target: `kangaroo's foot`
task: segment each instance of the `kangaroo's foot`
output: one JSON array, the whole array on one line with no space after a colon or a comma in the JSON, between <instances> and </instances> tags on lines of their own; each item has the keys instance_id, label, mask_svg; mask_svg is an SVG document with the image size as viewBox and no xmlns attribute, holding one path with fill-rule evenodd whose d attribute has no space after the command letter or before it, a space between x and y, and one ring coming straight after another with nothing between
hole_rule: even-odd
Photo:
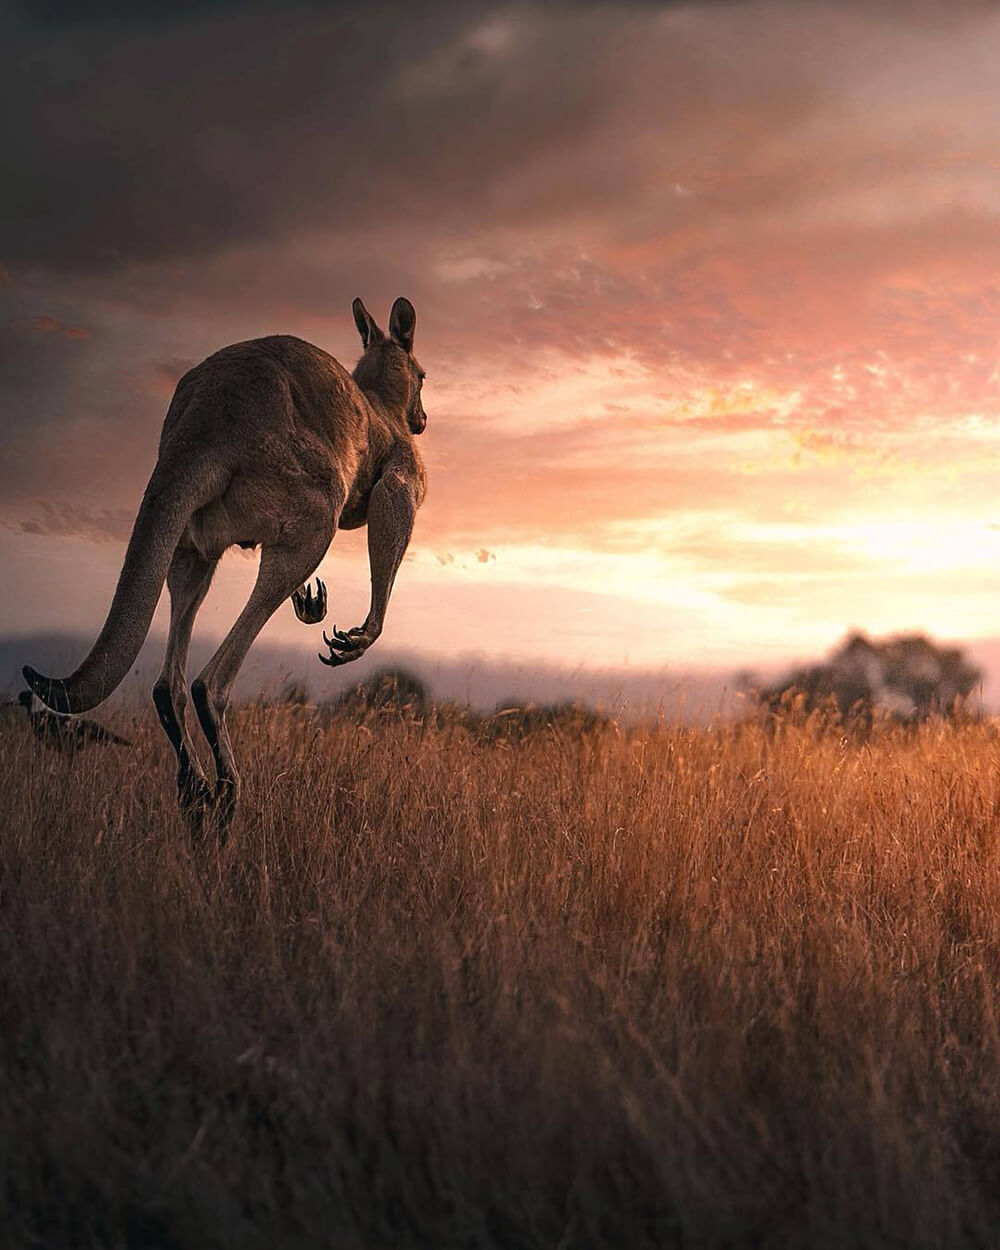
<instances>
[{"instance_id":1,"label":"kangaroo's foot","mask_svg":"<svg viewBox=\"0 0 1000 1250\"><path fill-rule=\"evenodd\" d=\"M212 802L213 796L212 789L200 769L189 768L179 771L177 782L178 802L182 812L186 813L190 810L197 808L205 808Z\"/></svg>"},{"instance_id":2,"label":"kangaroo's foot","mask_svg":"<svg viewBox=\"0 0 1000 1250\"><path fill-rule=\"evenodd\" d=\"M319 654L320 661L329 666L338 666L359 659L376 640L379 634L368 625L344 631L333 628L333 638L329 638L324 631L323 638L330 651L329 657Z\"/></svg>"},{"instance_id":3,"label":"kangaroo's foot","mask_svg":"<svg viewBox=\"0 0 1000 1250\"><path fill-rule=\"evenodd\" d=\"M189 777L185 785L178 787L179 805L194 843L202 843L209 832L214 830L220 847L225 845L235 812L238 798L238 787L229 779L221 779L214 788L201 775Z\"/></svg>"},{"instance_id":4,"label":"kangaroo's foot","mask_svg":"<svg viewBox=\"0 0 1000 1250\"><path fill-rule=\"evenodd\" d=\"M204 816L216 831L220 847L226 843L239 798L240 783L225 722L226 698L213 699L203 679L198 677L192 685L193 699L198 716L213 753L217 778L214 788L206 787L209 796L203 808Z\"/></svg>"},{"instance_id":5,"label":"kangaroo's foot","mask_svg":"<svg viewBox=\"0 0 1000 1250\"><path fill-rule=\"evenodd\" d=\"M310 625L319 623L325 618L327 610L327 590L323 581L316 577L317 588L314 594L310 583L305 583L292 593L291 599L295 613L299 620Z\"/></svg>"}]
</instances>

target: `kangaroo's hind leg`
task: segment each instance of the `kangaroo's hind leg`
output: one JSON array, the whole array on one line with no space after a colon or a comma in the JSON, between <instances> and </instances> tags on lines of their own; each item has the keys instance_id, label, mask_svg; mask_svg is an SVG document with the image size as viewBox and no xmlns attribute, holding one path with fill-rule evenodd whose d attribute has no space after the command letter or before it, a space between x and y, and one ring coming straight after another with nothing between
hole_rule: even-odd
<instances>
[{"instance_id":1,"label":"kangaroo's hind leg","mask_svg":"<svg viewBox=\"0 0 1000 1250\"><path fill-rule=\"evenodd\" d=\"M225 835L235 810L240 783L225 718L234 681L251 645L269 618L285 600L293 594L313 572L326 551L333 531L332 525L311 533L298 545L269 546L262 550L258 578L247 604L216 653L192 684L192 693L198 717L215 759L217 778L215 797L220 833Z\"/></svg>"},{"instance_id":2,"label":"kangaroo's hind leg","mask_svg":"<svg viewBox=\"0 0 1000 1250\"><path fill-rule=\"evenodd\" d=\"M187 698L186 663L195 618L208 590L218 561L204 559L194 548L179 546L175 552L167 576L171 608L170 626L162 670L153 688L152 697L162 725L176 754L178 766L177 780L178 800L185 813L195 817L203 810L211 791L195 755L185 722Z\"/></svg>"}]
</instances>

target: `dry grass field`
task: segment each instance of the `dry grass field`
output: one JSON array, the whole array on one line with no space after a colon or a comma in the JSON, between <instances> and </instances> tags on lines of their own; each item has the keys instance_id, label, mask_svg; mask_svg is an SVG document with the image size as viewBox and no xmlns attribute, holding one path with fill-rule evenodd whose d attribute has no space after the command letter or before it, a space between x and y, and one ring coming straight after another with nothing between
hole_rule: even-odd
<instances>
[{"instance_id":1,"label":"dry grass field","mask_svg":"<svg viewBox=\"0 0 1000 1250\"><path fill-rule=\"evenodd\" d=\"M321 718L310 708L244 707L234 713L237 752L246 765L244 805L226 849L191 848L174 809L170 751L148 712L135 719L133 749L86 753L72 763L43 750L16 723L0 733L0 1159L5 1247L368 1247L511 1248L1000 1246L1000 743L992 725L929 723L913 733L886 727L859 741L809 723L694 729L540 728L515 741L477 736L458 726Z\"/></svg>"}]
</instances>

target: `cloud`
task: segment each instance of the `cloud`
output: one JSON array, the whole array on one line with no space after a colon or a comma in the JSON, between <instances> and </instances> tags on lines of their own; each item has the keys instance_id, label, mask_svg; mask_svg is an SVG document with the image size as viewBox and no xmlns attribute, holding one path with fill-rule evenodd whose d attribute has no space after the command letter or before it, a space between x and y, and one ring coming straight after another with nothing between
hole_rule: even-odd
<instances>
[{"instance_id":1,"label":"cloud","mask_svg":"<svg viewBox=\"0 0 1000 1250\"><path fill-rule=\"evenodd\" d=\"M35 331L45 334L50 333L59 333L72 340L82 340L90 337L90 333L85 327L64 325L59 318L46 314L40 314L31 319L31 328Z\"/></svg>"},{"instance_id":2,"label":"cloud","mask_svg":"<svg viewBox=\"0 0 1000 1250\"><path fill-rule=\"evenodd\" d=\"M1000 21L991 6L831 4L593 4L300 6L292 16L273 4L188 3L171 16L117 4L76 7L53 0L2 19L8 58L0 93L9 127L7 187L0 209L10 319L0 326L0 518L43 534L121 535L148 477L165 408L180 373L224 343L270 332L300 333L351 365L359 349L348 306L357 293L382 315L402 292L418 307L418 351L427 370L429 493L416 538L432 552L491 553L509 544L620 555L652 542L667 518L733 510L749 523L823 525L849 512L875 517L931 506L941 514L987 505L998 464L996 327L1000 320L1000 175L994 158L1000 127L993 101ZM733 559L726 534L707 527L684 554L690 568L714 569ZM784 555L805 566L809 540L752 570L769 578ZM457 579L463 562L443 553L427 565Z\"/></svg>"},{"instance_id":3,"label":"cloud","mask_svg":"<svg viewBox=\"0 0 1000 1250\"><path fill-rule=\"evenodd\" d=\"M453 29L456 19L419 5L398 10L376 4L360 12L353 6L303 6L292 19L282 6L195 6L172 22L118 22L109 30L105 22L7 22L5 70L0 91L6 117L18 117L5 140L11 195L5 196L2 220L7 261L15 271L30 266L86 273L113 272L136 262L209 255L218 249L318 225L349 228L360 217L405 206L392 192L402 163L409 182L416 156L406 159L411 148L431 149L430 135L420 145L408 140L409 121L382 107L385 79L441 41L443 25Z\"/></svg>"},{"instance_id":4,"label":"cloud","mask_svg":"<svg viewBox=\"0 0 1000 1250\"><path fill-rule=\"evenodd\" d=\"M93 510L39 501L34 515L22 520L18 528L24 534L62 536L76 535L99 541L111 540L124 541L130 536L135 514L123 509L103 509Z\"/></svg>"}]
</instances>

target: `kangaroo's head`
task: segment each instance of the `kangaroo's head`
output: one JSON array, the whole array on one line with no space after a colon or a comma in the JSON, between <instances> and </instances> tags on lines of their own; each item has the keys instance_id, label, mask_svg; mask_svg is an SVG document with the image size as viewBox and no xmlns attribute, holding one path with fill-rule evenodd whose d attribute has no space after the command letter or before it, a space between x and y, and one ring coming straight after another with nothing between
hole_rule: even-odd
<instances>
[{"instance_id":1,"label":"kangaroo's head","mask_svg":"<svg viewBox=\"0 0 1000 1250\"><path fill-rule=\"evenodd\" d=\"M402 414L412 434L419 434L425 429L427 417L422 404L421 391L425 373L412 353L416 316L409 299L398 297L392 306L389 322L389 335L385 334L373 319L360 298L353 300L354 318L362 340L364 351L353 372L354 379L362 389L374 392L390 410Z\"/></svg>"}]
</instances>

